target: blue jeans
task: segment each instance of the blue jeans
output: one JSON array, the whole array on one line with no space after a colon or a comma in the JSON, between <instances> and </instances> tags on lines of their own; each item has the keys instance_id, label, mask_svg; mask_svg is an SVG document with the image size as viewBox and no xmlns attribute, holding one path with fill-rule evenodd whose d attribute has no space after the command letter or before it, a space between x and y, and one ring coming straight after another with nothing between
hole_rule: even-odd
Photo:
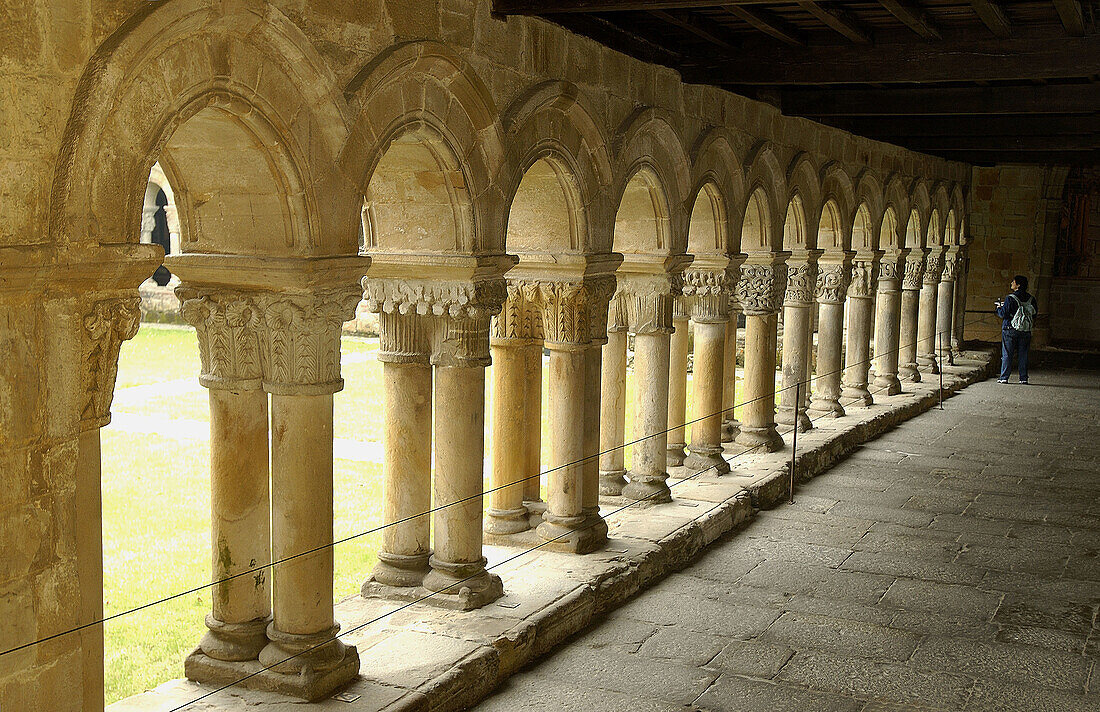
<instances>
[{"instance_id":1,"label":"blue jeans","mask_svg":"<svg viewBox=\"0 0 1100 712\"><path fill-rule=\"evenodd\" d=\"M1018 362L1019 380L1024 383L1028 380L1028 354L1031 340L1032 332L1020 332L1013 329L1003 329L1002 334L1002 360L1000 380L1008 380L1012 369L1012 356L1016 354Z\"/></svg>"}]
</instances>

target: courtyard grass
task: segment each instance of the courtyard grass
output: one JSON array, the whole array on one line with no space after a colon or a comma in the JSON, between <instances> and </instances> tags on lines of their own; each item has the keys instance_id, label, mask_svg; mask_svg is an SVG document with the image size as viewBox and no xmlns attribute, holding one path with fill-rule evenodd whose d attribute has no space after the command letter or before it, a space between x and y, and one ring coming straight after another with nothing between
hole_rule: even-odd
<instances>
[{"instance_id":1,"label":"courtyard grass","mask_svg":"<svg viewBox=\"0 0 1100 712\"><path fill-rule=\"evenodd\" d=\"M102 433L105 613L109 616L210 582L209 446L204 438L186 438L187 429L172 426L184 421L208 423L207 394L196 380L200 367L195 333L189 328L143 324L137 336L122 347L113 411L119 420L141 416L158 418L164 429L152 435L109 426ZM106 702L111 703L182 675L182 661L198 644L211 603L208 589L204 589L120 618L105 625L106 669ZM344 337L342 347L344 390L334 397L334 437L361 442L382 441L381 366L374 357L378 339ZM337 459L334 464L334 538L338 540L382 525L382 486L380 463ZM375 562L381 535L375 532L335 546L334 598L338 601L356 593ZM547 470L550 460L547 414L548 370L544 368L542 466ZM634 380L630 373L627 383L627 423L633 422ZM491 446L490 406L487 402L486 456ZM488 396L492 383L491 371L486 378ZM688 412L691 419L691 390L688 386ZM628 428L628 440L639 437ZM625 451L629 468L631 447Z\"/></svg>"}]
</instances>

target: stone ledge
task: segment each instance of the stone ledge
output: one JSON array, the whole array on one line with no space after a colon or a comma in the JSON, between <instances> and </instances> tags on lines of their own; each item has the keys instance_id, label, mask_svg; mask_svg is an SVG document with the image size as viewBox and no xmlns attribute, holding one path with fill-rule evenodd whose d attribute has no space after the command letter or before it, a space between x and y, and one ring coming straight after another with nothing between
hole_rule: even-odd
<instances>
[{"instance_id":1,"label":"stone ledge","mask_svg":"<svg viewBox=\"0 0 1100 712\"><path fill-rule=\"evenodd\" d=\"M581 556L540 549L506 562L539 541L532 535L518 535L513 546L486 546L489 563L505 583L505 596L484 608L459 614L418 603L398 611L399 603L352 596L336 606L336 614L347 634L342 638L360 650L360 677L343 689L348 701L323 700L315 708L359 712L446 712L468 708L493 691L503 680L584 629L599 615L618 606L659 579L692 563L706 546L740 527L758 507L770 507L784 500L788 492L790 451L734 457L741 448L734 446L725 453L734 467L733 475L686 478L690 473L680 467L671 473L673 503L622 510L608 517L610 539L604 550ZM854 408L843 418L817 420L815 429L800 435L796 463L799 482L822 473L861 444L935 406L939 401L938 378L933 383L903 384L903 393L866 408ZM209 692L211 688L181 679L108 707L111 712L163 712ZM260 704L275 712L303 709L300 702L269 693L233 689L215 694L186 708L192 711L246 710ZM989 375L994 358L991 352L969 352L944 374L944 398Z\"/></svg>"}]
</instances>

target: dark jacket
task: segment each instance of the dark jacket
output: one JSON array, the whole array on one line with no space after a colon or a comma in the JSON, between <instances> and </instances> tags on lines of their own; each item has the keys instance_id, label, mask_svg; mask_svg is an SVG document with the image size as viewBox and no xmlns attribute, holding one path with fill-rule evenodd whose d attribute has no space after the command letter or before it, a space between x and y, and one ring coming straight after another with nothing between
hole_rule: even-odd
<instances>
[{"instance_id":1,"label":"dark jacket","mask_svg":"<svg viewBox=\"0 0 1100 712\"><path fill-rule=\"evenodd\" d=\"M1019 307L1019 304L1026 302L1030 299L1037 312L1037 300L1023 289L1018 289L1005 298L1001 306L996 309L997 316L1001 317L1003 321L1002 326L1002 331L1015 331L1011 325L1012 319Z\"/></svg>"}]
</instances>

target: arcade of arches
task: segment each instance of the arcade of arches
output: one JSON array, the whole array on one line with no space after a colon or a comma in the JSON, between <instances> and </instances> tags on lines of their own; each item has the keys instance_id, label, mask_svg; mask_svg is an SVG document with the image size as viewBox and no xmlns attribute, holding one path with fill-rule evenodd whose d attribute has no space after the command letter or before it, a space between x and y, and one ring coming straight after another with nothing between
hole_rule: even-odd
<instances>
[{"instance_id":1,"label":"arcade of arches","mask_svg":"<svg viewBox=\"0 0 1100 712\"><path fill-rule=\"evenodd\" d=\"M718 89L682 84L673 71L636 61L538 19L493 17L484 1L270 2L263 0L36 0L0 41L20 114L5 116L0 230L0 461L5 485L0 496L0 647L4 650L94 621L102 615L99 429L108 423L120 344L139 327L137 288L162 262L179 281L182 317L195 327L210 406L213 576L217 580L205 635L185 664L187 677L217 684L263 668L247 685L307 698L323 696L358 675L358 650L339 641L332 599L332 398L341 387L339 331L361 300L379 315L384 409L385 533L376 567L364 573L363 596L402 600L436 591L433 602L459 611L479 608L501 597L510 581L486 570L483 542L536 541L578 557L607 545L601 501L669 502L669 469L729 471L724 447L784 448L781 432L861 409L952 362L958 353L966 288L970 168L817 125ZM0 698L5 709L93 710L102 707L102 630L91 627L0 657ZM542 368L549 369L549 473L539 482ZM686 423L688 324L693 334L693 424ZM289 558L271 577L239 576L256 563ZM629 345L635 379L633 424L625 422ZM629 471L621 448L629 433L655 435L635 444ZM782 385L811 384L775 397L777 367Z\"/></svg>"}]
</instances>

